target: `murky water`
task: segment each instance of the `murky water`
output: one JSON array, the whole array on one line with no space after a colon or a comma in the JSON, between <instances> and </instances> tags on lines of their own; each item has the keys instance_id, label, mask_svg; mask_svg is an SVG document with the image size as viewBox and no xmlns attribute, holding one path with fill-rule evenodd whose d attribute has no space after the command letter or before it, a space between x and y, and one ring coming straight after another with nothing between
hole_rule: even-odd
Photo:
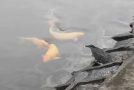
<instances>
[{"instance_id":1,"label":"murky water","mask_svg":"<svg viewBox=\"0 0 134 90\"><path fill-rule=\"evenodd\" d=\"M1 0L0 3L0 50L0 90L40 90L41 87L47 85L51 85L51 86L63 83L68 79L70 75L69 73L74 70L77 70L91 63L92 58L89 49L85 48L84 49L84 45L89 44L94 44L100 47L111 47L114 42L108 37L116 34L129 31L130 29L128 24L132 21L132 17L134 14L134 0L72 0L14 0ZM52 38L48 31L48 26L46 22L47 20L45 17L50 9L55 9L55 15L59 18L61 26L64 28L74 27L68 31L82 31L86 33L86 35L76 42L72 41L59 41ZM46 52L41 49L38 49L35 45L23 43L20 39L21 36L36 37L47 39L51 42L55 43L59 47L61 54L61 59L50 62L46 63L42 63L42 55Z\"/></svg>"}]
</instances>

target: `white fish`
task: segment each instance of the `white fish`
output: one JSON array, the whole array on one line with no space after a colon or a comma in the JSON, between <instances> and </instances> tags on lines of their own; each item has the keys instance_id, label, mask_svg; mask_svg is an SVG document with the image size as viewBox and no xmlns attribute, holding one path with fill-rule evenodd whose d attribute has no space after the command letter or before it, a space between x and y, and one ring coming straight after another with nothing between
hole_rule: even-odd
<instances>
[{"instance_id":1,"label":"white fish","mask_svg":"<svg viewBox=\"0 0 134 90\"><path fill-rule=\"evenodd\" d=\"M77 41L80 37L84 36L86 34L83 32L65 32L60 30L56 25L56 21L52 20L49 20L48 22L49 28L49 32L55 39L64 40L73 40Z\"/></svg>"},{"instance_id":2,"label":"white fish","mask_svg":"<svg viewBox=\"0 0 134 90\"><path fill-rule=\"evenodd\" d=\"M52 9L51 10L50 8L49 13L46 18L48 18L49 33L56 39L61 40L73 40L77 41L80 37L84 36L86 34L83 32L66 32L62 30L61 31L61 27L60 29L58 25L57 25L59 22L59 17L58 19L55 15L56 9L54 8Z\"/></svg>"}]
</instances>

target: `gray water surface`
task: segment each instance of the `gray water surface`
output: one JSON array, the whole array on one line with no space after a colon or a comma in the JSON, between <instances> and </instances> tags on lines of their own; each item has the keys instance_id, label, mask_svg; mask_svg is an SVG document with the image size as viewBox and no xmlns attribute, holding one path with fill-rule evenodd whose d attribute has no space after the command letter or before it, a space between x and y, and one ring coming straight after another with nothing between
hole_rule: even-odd
<instances>
[{"instance_id":1,"label":"gray water surface","mask_svg":"<svg viewBox=\"0 0 134 90\"><path fill-rule=\"evenodd\" d=\"M63 83L71 76L68 74L74 70L78 70L86 66L91 63L92 58L89 49L85 48L84 45L89 44L94 44L100 47L111 47L115 44L109 37L117 34L130 31L129 24L132 20L132 16L134 15L134 0L1 0L0 3L0 90L40 90L41 87L47 85L53 86L58 84ZM86 35L76 42L72 41L59 41L52 38L48 31L47 20L45 17L50 9L55 9L55 13L57 17L58 17L63 28L74 27L76 28L69 31L76 31L78 30L86 33ZM27 43L23 43L20 39L20 37L33 37L46 38L57 45L59 47L61 54L61 59L50 62L46 63L42 63L42 56L45 52L45 50L39 49L32 44Z\"/></svg>"}]
</instances>

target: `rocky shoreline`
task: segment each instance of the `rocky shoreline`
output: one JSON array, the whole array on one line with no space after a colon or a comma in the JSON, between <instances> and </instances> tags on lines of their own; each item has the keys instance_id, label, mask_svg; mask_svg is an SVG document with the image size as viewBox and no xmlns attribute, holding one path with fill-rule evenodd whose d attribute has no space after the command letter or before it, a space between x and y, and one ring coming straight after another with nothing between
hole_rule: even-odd
<instances>
[{"instance_id":1,"label":"rocky shoreline","mask_svg":"<svg viewBox=\"0 0 134 90\"><path fill-rule=\"evenodd\" d=\"M130 22L131 31L127 33L117 35L112 37L113 40L117 41L116 45L112 48L107 48L101 49L93 45L86 45L86 47L90 48L95 59L94 64L81 70L72 72L72 77L65 83L61 85L59 85L55 87L51 87L43 90L134 90L134 86L132 87L131 88L132 83L134 84L134 78L131 77L131 80L127 80L126 79L124 83L120 81L123 80L128 76L130 76L129 77L133 75L134 77L134 72L132 69L133 68L134 68L134 31L133 33L134 26L134 22L132 22L131 24ZM131 82L128 86L128 83L127 86L123 86L126 81ZM132 75L127 74L129 73L133 74ZM130 89L125 89L126 87ZM124 71L124 70L128 70L129 71ZM121 84L122 86L122 87L120 86ZM129 69L130 67L131 69ZM124 76L125 74L126 76ZM119 84L118 82L119 80Z\"/></svg>"}]
</instances>

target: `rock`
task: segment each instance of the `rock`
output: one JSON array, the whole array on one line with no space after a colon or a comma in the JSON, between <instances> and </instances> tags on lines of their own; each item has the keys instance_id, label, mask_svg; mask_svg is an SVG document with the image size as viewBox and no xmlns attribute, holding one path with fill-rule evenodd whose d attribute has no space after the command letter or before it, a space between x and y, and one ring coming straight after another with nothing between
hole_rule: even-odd
<instances>
[{"instance_id":1,"label":"rock","mask_svg":"<svg viewBox=\"0 0 134 90\"><path fill-rule=\"evenodd\" d=\"M118 52L122 51L126 51L126 52L130 51L134 51L134 38L128 38L130 39L119 41L117 42L114 47L106 50L105 51L109 53L113 52L117 52L118 50Z\"/></svg>"},{"instance_id":2,"label":"rock","mask_svg":"<svg viewBox=\"0 0 134 90\"><path fill-rule=\"evenodd\" d=\"M77 90L97 90L99 85L97 84L87 84L83 85L80 85L80 86L75 89Z\"/></svg>"},{"instance_id":3,"label":"rock","mask_svg":"<svg viewBox=\"0 0 134 90\"><path fill-rule=\"evenodd\" d=\"M119 41L126 40L132 38L134 38L134 31L133 33L134 27L134 22L130 23L130 25L131 31L127 33L121 34L119 34L111 38L114 39L115 41Z\"/></svg>"},{"instance_id":4,"label":"rock","mask_svg":"<svg viewBox=\"0 0 134 90\"><path fill-rule=\"evenodd\" d=\"M64 84L61 86L56 87L57 89L55 90L74 90L77 86L91 83L98 83L104 81L104 79L111 75L115 73L119 66L120 65L113 64L111 67L110 65L106 67L97 68L90 71L83 71L77 72L72 74L72 78L67 82L69 83Z\"/></svg>"},{"instance_id":5,"label":"rock","mask_svg":"<svg viewBox=\"0 0 134 90\"><path fill-rule=\"evenodd\" d=\"M134 32L134 22L133 22L128 25L132 28L131 29L130 33L134 33L133 30Z\"/></svg>"},{"instance_id":6,"label":"rock","mask_svg":"<svg viewBox=\"0 0 134 90\"><path fill-rule=\"evenodd\" d=\"M134 36L132 33L125 33L123 34L119 34L111 38L114 39L116 41L120 41L130 39L128 38L133 38Z\"/></svg>"},{"instance_id":7,"label":"rock","mask_svg":"<svg viewBox=\"0 0 134 90\"><path fill-rule=\"evenodd\" d=\"M57 90L55 88L51 87L45 87L40 90Z\"/></svg>"},{"instance_id":8,"label":"rock","mask_svg":"<svg viewBox=\"0 0 134 90\"><path fill-rule=\"evenodd\" d=\"M118 74L116 74L105 82L100 88L99 90L134 90L134 69L133 71L134 67L134 56L132 57L120 67L120 70L116 73Z\"/></svg>"}]
</instances>

